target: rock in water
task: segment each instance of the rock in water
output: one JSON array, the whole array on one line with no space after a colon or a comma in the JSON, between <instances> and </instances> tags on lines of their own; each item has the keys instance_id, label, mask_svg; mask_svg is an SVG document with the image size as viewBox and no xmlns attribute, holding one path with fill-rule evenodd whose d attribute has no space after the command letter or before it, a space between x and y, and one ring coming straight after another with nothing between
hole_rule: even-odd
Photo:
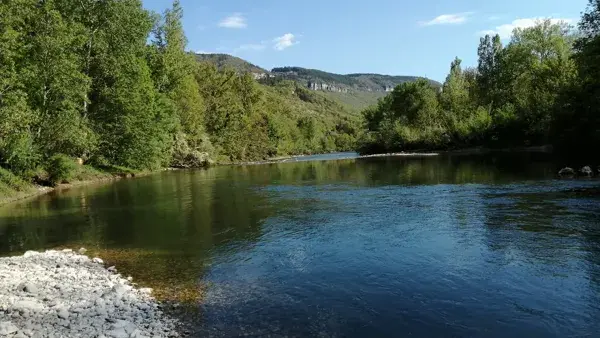
<instances>
[{"instance_id":1,"label":"rock in water","mask_svg":"<svg viewBox=\"0 0 600 338\"><path fill-rule=\"evenodd\" d=\"M0 336L5 336L16 333L18 330L18 328L10 321L4 321L0 322Z\"/></svg>"},{"instance_id":2,"label":"rock in water","mask_svg":"<svg viewBox=\"0 0 600 338\"><path fill-rule=\"evenodd\" d=\"M593 171L590 166L584 166L584 167L579 170L581 171L579 171L582 176L590 177L593 176Z\"/></svg>"},{"instance_id":3,"label":"rock in water","mask_svg":"<svg viewBox=\"0 0 600 338\"><path fill-rule=\"evenodd\" d=\"M84 254L87 252L87 249L82 247L82 248L79 249L78 252L83 255Z\"/></svg>"},{"instance_id":4,"label":"rock in water","mask_svg":"<svg viewBox=\"0 0 600 338\"><path fill-rule=\"evenodd\" d=\"M575 170L569 167L564 167L566 168L561 169L558 174L561 177L571 177L576 175Z\"/></svg>"},{"instance_id":5,"label":"rock in water","mask_svg":"<svg viewBox=\"0 0 600 338\"><path fill-rule=\"evenodd\" d=\"M102 259L97 257L96 257L92 259L93 262L98 264L102 264L104 263Z\"/></svg>"}]
</instances>

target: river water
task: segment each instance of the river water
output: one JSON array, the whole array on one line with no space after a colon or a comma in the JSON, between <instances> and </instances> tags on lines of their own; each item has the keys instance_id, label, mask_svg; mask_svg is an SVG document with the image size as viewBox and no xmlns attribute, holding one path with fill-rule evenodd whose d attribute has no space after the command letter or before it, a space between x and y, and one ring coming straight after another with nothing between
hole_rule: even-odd
<instances>
[{"instance_id":1,"label":"river water","mask_svg":"<svg viewBox=\"0 0 600 338\"><path fill-rule=\"evenodd\" d=\"M135 179L69 189L0 208L0 255L17 254L29 249L82 246L119 255L121 271L132 274L142 284L167 288L169 295L184 294L184 305L193 309L197 335L219 336L432 337L596 337L600 335L600 185L599 179L559 180L554 177L561 165L542 155L525 154L514 155L354 158L356 154L335 154L321 157L306 157L275 164L218 167L205 170L167 172Z\"/></svg>"}]
</instances>

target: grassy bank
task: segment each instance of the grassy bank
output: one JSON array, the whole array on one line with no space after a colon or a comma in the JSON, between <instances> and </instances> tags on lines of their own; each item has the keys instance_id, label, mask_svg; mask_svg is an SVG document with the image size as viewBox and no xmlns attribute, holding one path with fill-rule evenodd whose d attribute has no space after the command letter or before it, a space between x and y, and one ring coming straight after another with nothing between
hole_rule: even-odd
<instances>
[{"instance_id":1,"label":"grassy bank","mask_svg":"<svg viewBox=\"0 0 600 338\"><path fill-rule=\"evenodd\" d=\"M44 190L42 187L38 187L25 181L19 177L13 174L9 171L2 168L0 168L0 205L7 203L43 192Z\"/></svg>"},{"instance_id":2,"label":"grassy bank","mask_svg":"<svg viewBox=\"0 0 600 338\"><path fill-rule=\"evenodd\" d=\"M8 203L27 198L46 193L53 190L95 182L104 181L108 181L122 178L139 176L150 173L149 171L138 171L123 167L113 166L94 167L87 165L75 165L68 174L57 182L52 182L47 173L43 172L39 173L31 183L5 169L0 167L0 206Z\"/></svg>"}]
</instances>

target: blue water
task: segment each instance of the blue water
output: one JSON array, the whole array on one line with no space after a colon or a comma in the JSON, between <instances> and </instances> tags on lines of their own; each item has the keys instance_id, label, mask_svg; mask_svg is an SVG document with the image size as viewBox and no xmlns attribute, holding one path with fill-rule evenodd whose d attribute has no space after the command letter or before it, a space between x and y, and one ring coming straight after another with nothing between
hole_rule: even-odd
<instances>
[{"instance_id":1,"label":"blue water","mask_svg":"<svg viewBox=\"0 0 600 338\"><path fill-rule=\"evenodd\" d=\"M199 311L186 319L193 323L196 335L223 337L242 336L415 337L597 337L600 329L600 180L559 180L554 176L559 165L549 159L506 154L501 156L461 157L341 159L321 162L319 157L302 158L309 161L167 173L103 186L76 189L0 210L0 249L8 253L29 248L49 247L74 242L111 248L128 248L153 252L142 267L154 275L171 276L173 283L194 283L203 289L203 297L184 305ZM167 254L181 265L161 259ZM352 154L336 154L327 158L338 158Z\"/></svg>"}]
</instances>

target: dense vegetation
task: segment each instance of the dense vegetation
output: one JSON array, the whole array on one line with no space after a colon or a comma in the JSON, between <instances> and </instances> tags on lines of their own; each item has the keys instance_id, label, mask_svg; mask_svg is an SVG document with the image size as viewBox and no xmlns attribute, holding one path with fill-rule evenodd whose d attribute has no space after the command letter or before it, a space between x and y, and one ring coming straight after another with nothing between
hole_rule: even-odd
<instances>
[{"instance_id":1,"label":"dense vegetation","mask_svg":"<svg viewBox=\"0 0 600 338\"><path fill-rule=\"evenodd\" d=\"M240 58L231 55L225 54L196 54L196 60L203 61L215 64L219 69L224 70L222 69L232 68L242 73L248 72L261 74L268 73L268 71Z\"/></svg>"},{"instance_id":2,"label":"dense vegetation","mask_svg":"<svg viewBox=\"0 0 600 338\"><path fill-rule=\"evenodd\" d=\"M577 31L565 24L554 24L549 20L541 21L534 27L515 30L508 44L503 47L499 35L482 37L478 50L479 62L475 69L463 69L459 58L452 62L449 74L440 91L423 80L401 84L378 104L363 111L366 132L360 142L360 151L365 153L425 149L444 149L476 146L497 147L516 147L552 144L560 151L574 153L587 150L600 142L600 0L591 0Z\"/></svg>"},{"instance_id":3,"label":"dense vegetation","mask_svg":"<svg viewBox=\"0 0 600 338\"><path fill-rule=\"evenodd\" d=\"M183 14L179 0L161 16L143 9L141 0L7 0L0 2L0 155L1 177L18 176L2 179L1 184L19 186L22 180L58 183L69 180L77 169L74 159L98 168L131 168L137 170L150 170L167 166L201 166L214 159L224 162L257 160L273 156L349 149L354 146L356 123L342 106L290 83L282 82L273 87L259 85L251 76L197 61L194 54L186 52L186 41L181 22Z\"/></svg>"}]
</instances>

